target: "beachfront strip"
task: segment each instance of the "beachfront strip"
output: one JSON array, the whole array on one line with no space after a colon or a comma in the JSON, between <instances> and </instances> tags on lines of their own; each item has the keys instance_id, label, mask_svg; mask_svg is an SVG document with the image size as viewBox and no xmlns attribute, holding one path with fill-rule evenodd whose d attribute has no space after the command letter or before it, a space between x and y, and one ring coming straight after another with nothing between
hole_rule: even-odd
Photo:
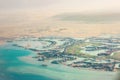
<instances>
[{"instance_id":1,"label":"beachfront strip","mask_svg":"<svg viewBox=\"0 0 120 80\"><path fill-rule=\"evenodd\" d=\"M116 36L112 37L99 37L81 38L77 38L75 39L67 37L42 37L38 38L34 37L28 37L16 38L16 39L12 41L7 41L14 46L16 46L31 50L37 54L31 57L37 60L35 61L40 61L45 62L47 61L51 63L52 64L61 64L72 67L77 68L84 68L96 70L109 71L118 71L120 68L120 37ZM42 64L42 66L50 66L47 64Z\"/></svg>"}]
</instances>

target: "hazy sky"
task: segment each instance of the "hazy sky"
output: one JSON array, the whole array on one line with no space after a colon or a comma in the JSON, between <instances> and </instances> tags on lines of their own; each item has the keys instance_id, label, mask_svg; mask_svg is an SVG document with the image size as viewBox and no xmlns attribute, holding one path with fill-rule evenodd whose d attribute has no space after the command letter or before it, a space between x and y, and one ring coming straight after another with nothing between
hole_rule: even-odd
<instances>
[{"instance_id":1,"label":"hazy sky","mask_svg":"<svg viewBox=\"0 0 120 80\"><path fill-rule=\"evenodd\" d=\"M18 26L20 27L24 27L28 28L31 27L31 28L35 27L36 31L38 30L37 28L42 28L47 27L51 28L51 29L47 31L47 29L43 34L59 34L63 35L65 34L69 36L74 36L78 35L78 37L81 33L82 31L82 34L85 33L84 35L92 35L104 33L120 33L120 0L0 0L0 32L2 32L6 35L4 35L0 33L1 36L9 35L11 32L11 36L13 31L9 30L9 31L4 27L17 27L15 28L14 29L14 33L18 34L16 30L21 30L20 33L23 29L24 32L24 29L22 28L19 29ZM53 27L55 27L54 29L63 27L63 29L67 27L68 28L64 31L60 33L52 33L54 32ZM39 35L43 33L41 33L37 34ZM80 34L77 33L81 32L80 33ZM8 28L11 29L13 28Z\"/></svg>"},{"instance_id":2,"label":"hazy sky","mask_svg":"<svg viewBox=\"0 0 120 80\"><path fill-rule=\"evenodd\" d=\"M0 9L4 11L5 10L14 10L29 9L38 9L42 11L48 11L46 10L56 11L60 11L62 12L67 11L65 12L69 11L68 12L76 11L78 12L83 11L92 12L90 11L97 12L119 12L120 10L120 0L0 0Z\"/></svg>"},{"instance_id":3,"label":"hazy sky","mask_svg":"<svg viewBox=\"0 0 120 80\"><path fill-rule=\"evenodd\" d=\"M40 18L45 17L50 17L58 15L61 15L57 17L61 19L58 20L71 21L78 21L86 24L91 23L97 24L100 23L105 23L120 22L120 0L0 0L0 25L8 25L9 23L15 25L13 24L20 23L20 24L26 22L28 24L32 23L33 22L40 22ZM65 14L65 15L63 14L64 12ZM21 11L22 10L24 11ZM88 15L85 15L86 14Z\"/></svg>"}]
</instances>

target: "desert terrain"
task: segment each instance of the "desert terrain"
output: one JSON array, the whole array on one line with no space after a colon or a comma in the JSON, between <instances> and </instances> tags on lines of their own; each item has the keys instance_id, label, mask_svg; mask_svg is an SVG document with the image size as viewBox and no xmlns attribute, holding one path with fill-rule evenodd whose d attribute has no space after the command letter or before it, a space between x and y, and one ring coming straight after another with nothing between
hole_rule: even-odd
<instances>
[{"instance_id":1,"label":"desert terrain","mask_svg":"<svg viewBox=\"0 0 120 80\"><path fill-rule=\"evenodd\" d=\"M0 13L0 43L1 43L5 40L10 38L10 39L22 36L33 36L37 37L46 36L55 36L72 37L78 38L81 37L87 37L96 36L104 34L119 34L120 29L119 25L120 26L119 20L115 21L116 22L111 21L112 19L111 15L106 18L104 16L108 14L102 15L104 14L94 16L94 14L88 15L90 16L84 15L84 16L79 13L76 13L81 15L78 15L79 19L75 19L71 20L71 17L77 16L74 14L69 14L68 12L68 19L64 20L60 18L64 18L64 16L67 16L60 13L51 13L53 12L46 13L42 13L38 11L18 11L14 12L4 12ZM116 18L119 17L118 15ZM82 18L80 17L83 16ZM104 22L102 21L105 20ZM87 16L87 20L86 18Z\"/></svg>"}]
</instances>

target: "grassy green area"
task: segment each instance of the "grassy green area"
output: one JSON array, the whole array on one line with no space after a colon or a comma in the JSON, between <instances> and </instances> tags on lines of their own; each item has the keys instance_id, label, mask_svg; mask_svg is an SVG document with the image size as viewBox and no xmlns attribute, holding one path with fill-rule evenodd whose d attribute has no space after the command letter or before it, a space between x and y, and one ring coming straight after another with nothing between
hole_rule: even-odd
<instances>
[{"instance_id":1,"label":"grassy green area","mask_svg":"<svg viewBox=\"0 0 120 80\"><path fill-rule=\"evenodd\" d=\"M80 45L78 45L74 44L74 45L67 47L65 52L69 54L80 54L81 53L80 50L81 50Z\"/></svg>"},{"instance_id":2,"label":"grassy green area","mask_svg":"<svg viewBox=\"0 0 120 80\"><path fill-rule=\"evenodd\" d=\"M102 44L94 43L81 43L77 42L72 45L66 48L65 53L72 54L80 55L81 54L85 54L81 52L83 46L84 47L89 45L93 46L97 46Z\"/></svg>"},{"instance_id":3,"label":"grassy green area","mask_svg":"<svg viewBox=\"0 0 120 80\"><path fill-rule=\"evenodd\" d=\"M112 57L113 58L119 60L120 60L120 52L115 52Z\"/></svg>"}]
</instances>

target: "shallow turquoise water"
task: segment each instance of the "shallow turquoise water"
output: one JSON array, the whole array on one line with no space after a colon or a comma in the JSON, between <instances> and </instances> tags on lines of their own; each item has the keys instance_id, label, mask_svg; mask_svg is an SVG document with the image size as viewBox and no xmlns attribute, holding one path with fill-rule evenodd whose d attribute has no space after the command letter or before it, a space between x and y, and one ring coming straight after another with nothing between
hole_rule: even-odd
<instances>
[{"instance_id":1,"label":"shallow turquoise water","mask_svg":"<svg viewBox=\"0 0 120 80\"><path fill-rule=\"evenodd\" d=\"M7 44L3 46L0 46L0 80L114 80L112 79L114 74L110 72L100 72L94 71L82 70L74 69L59 65L50 65L47 67L42 67L38 65L32 64L27 63L20 60L19 59L18 57L25 56L26 56L32 53L31 51L23 49L23 48L14 47L9 44Z\"/></svg>"},{"instance_id":2,"label":"shallow turquoise water","mask_svg":"<svg viewBox=\"0 0 120 80\"><path fill-rule=\"evenodd\" d=\"M6 69L10 67L25 66L32 66L32 65L25 63L19 60L18 59L17 57L29 55L31 52L27 50L25 50L21 48L14 47L10 45L3 45L5 46L0 46L0 80L52 80L52 79L42 76L39 75L39 76L31 74L24 74L11 72Z\"/></svg>"}]
</instances>

